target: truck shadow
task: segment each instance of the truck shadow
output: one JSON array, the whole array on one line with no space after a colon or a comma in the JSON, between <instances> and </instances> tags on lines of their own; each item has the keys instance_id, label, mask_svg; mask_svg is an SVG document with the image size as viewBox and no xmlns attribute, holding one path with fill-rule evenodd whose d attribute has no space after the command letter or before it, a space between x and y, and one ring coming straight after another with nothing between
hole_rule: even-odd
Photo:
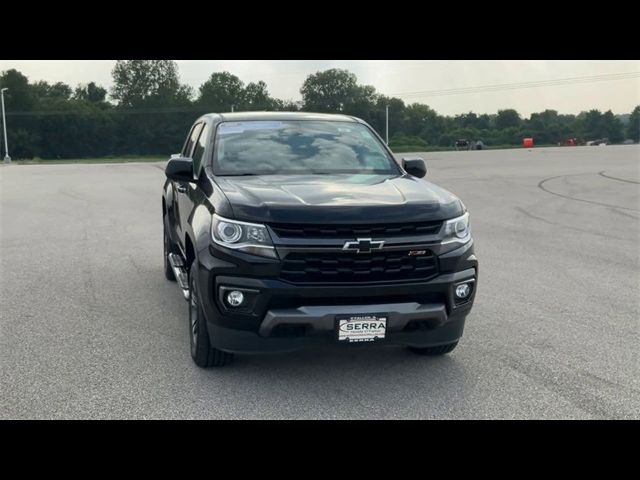
<instances>
[{"instance_id":1,"label":"truck shadow","mask_svg":"<svg viewBox=\"0 0 640 480\"><path fill-rule=\"evenodd\" d=\"M379 366L390 366L400 364L420 364L447 363L453 360L453 356L423 356L414 354L404 347L379 345L355 346L328 345L308 348L303 350L286 353L243 355L236 355L234 365L230 368L242 370L268 368L271 372L275 369L289 370L301 366L308 368L320 368L324 370L335 369L344 370L345 365L374 367Z\"/></svg>"},{"instance_id":2,"label":"truck shadow","mask_svg":"<svg viewBox=\"0 0 640 480\"><path fill-rule=\"evenodd\" d=\"M207 370L205 375L220 388L235 390L236 394L251 398L256 410L241 412L242 417L249 418L419 418L456 416L456 412L469 408L466 393L473 388L474 376L465 362L454 353L441 357L419 356L401 347L391 346L354 347L327 346L286 354L254 355L237 356L234 364L227 369ZM227 404L224 408L238 408Z\"/></svg>"}]
</instances>

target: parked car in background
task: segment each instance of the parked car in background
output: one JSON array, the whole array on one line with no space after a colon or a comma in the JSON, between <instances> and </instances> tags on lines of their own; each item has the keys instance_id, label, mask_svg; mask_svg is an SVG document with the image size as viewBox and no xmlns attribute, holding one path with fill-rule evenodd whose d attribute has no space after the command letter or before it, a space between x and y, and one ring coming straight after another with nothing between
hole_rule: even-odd
<instances>
[{"instance_id":1,"label":"parked car in background","mask_svg":"<svg viewBox=\"0 0 640 480\"><path fill-rule=\"evenodd\" d=\"M607 145L610 143L608 138L603 138L594 140L590 141L587 141L586 144L588 146L602 146Z\"/></svg>"},{"instance_id":2,"label":"parked car in background","mask_svg":"<svg viewBox=\"0 0 640 480\"><path fill-rule=\"evenodd\" d=\"M486 148L482 140L472 141L465 139L460 139L455 142L455 146L456 150L482 150Z\"/></svg>"},{"instance_id":3,"label":"parked car in background","mask_svg":"<svg viewBox=\"0 0 640 480\"><path fill-rule=\"evenodd\" d=\"M456 141L455 146L457 150L469 150L470 148L470 144L468 140L464 139L460 139Z\"/></svg>"}]
</instances>

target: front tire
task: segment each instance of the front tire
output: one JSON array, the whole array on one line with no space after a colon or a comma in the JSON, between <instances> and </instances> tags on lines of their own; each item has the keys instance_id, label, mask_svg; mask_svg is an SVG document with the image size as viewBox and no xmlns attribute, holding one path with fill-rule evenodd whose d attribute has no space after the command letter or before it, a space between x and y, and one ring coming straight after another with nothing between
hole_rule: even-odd
<instances>
[{"instance_id":1,"label":"front tire","mask_svg":"<svg viewBox=\"0 0 640 480\"><path fill-rule=\"evenodd\" d=\"M219 350L211 346L203 310L201 306L200 301L196 278L196 266L194 260L189 273L189 280L190 298L188 303L189 307L189 326L191 354L193 360L200 368L219 367L227 365L231 363L233 359L233 354Z\"/></svg>"},{"instance_id":2,"label":"front tire","mask_svg":"<svg viewBox=\"0 0 640 480\"><path fill-rule=\"evenodd\" d=\"M447 354L451 352L457 347L458 341L452 343L430 347L409 347L409 350L416 354L428 356L437 356Z\"/></svg>"}]
</instances>

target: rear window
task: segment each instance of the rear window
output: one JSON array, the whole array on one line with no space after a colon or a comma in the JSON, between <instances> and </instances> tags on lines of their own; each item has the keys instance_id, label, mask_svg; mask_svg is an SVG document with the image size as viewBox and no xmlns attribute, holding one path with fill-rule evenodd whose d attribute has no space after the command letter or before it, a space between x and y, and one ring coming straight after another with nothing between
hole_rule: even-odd
<instances>
[{"instance_id":1,"label":"rear window","mask_svg":"<svg viewBox=\"0 0 640 480\"><path fill-rule=\"evenodd\" d=\"M314 121L303 121L264 121L224 122L219 124L216 135L214 161L214 170L217 175L313 174L336 173L395 174L399 173L398 167L369 128L356 122Z\"/></svg>"}]
</instances>

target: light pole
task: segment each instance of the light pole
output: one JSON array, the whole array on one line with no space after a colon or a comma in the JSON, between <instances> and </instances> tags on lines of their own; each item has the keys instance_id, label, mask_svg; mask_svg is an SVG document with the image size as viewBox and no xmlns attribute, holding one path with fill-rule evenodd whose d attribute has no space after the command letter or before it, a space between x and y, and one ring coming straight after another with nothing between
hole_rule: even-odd
<instances>
[{"instance_id":1,"label":"light pole","mask_svg":"<svg viewBox=\"0 0 640 480\"><path fill-rule=\"evenodd\" d=\"M5 87L5 88L0 89L0 95L2 107L2 118L4 135L5 155L4 159L4 163L11 163L11 159L9 155L7 139L6 120L4 102L4 91L9 89Z\"/></svg>"}]
</instances>

